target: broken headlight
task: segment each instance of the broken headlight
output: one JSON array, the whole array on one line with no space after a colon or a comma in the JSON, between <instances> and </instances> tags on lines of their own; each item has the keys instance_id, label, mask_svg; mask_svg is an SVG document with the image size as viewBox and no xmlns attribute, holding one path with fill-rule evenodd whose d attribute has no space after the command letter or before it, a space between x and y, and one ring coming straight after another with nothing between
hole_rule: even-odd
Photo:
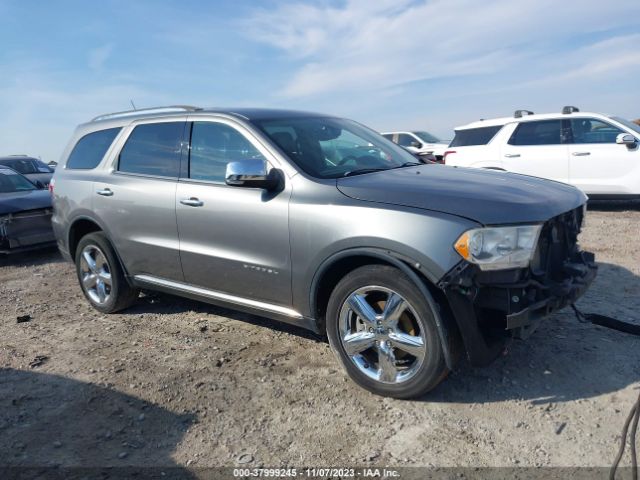
<instances>
[{"instance_id":1,"label":"broken headlight","mask_svg":"<svg viewBox=\"0 0 640 480\"><path fill-rule=\"evenodd\" d=\"M528 266L534 254L542 225L528 225L526 226L498 227L481 228L469 230L462 234L454 245L455 250L468 261L476 264L483 270L494 270L514 268L523 268Z\"/></svg>"}]
</instances>

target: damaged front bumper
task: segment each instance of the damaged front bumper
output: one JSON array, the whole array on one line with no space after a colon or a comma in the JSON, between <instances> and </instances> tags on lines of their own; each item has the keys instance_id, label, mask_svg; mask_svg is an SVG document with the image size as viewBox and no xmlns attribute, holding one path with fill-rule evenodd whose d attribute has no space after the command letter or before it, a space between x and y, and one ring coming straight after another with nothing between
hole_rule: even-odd
<instances>
[{"instance_id":1,"label":"damaged front bumper","mask_svg":"<svg viewBox=\"0 0 640 480\"><path fill-rule=\"evenodd\" d=\"M574 302L583 295L598 274L593 253L580 251L577 241L581 220L575 212L570 212L545 223L535 257L529 268L494 271L483 271L475 265L463 261L444 277L439 286L445 294L457 323L471 363L475 365L486 365L495 359L503 350L507 339L511 337L524 338L530 335L542 319Z\"/></svg>"},{"instance_id":2,"label":"damaged front bumper","mask_svg":"<svg viewBox=\"0 0 640 480\"><path fill-rule=\"evenodd\" d=\"M52 209L47 208L8 214L0 216L0 253L14 253L44 247L51 245L55 245L55 239L51 223Z\"/></svg>"}]
</instances>

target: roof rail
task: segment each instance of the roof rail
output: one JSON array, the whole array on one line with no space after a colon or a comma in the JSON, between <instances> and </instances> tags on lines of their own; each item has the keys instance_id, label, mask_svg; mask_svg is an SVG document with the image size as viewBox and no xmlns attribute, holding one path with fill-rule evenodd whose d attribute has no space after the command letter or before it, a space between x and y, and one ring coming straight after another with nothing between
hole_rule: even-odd
<instances>
[{"instance_id":1,"label":"roof rail","mask_svg":"<svg viewBox=\"0 0 640 480\"><path fill-rule=\"evenodd\" d=\"M110 113L100 115L92 119L91 122L114 118L123 117L140 114L141 113L149 113L154 112L159 113L190 112L202 110L202 108L193 106L183 105L173 105L171 106L164 106L139 109Z\"/></svg>"},{"instance_id":2,"label":"roof rail","mask_svg":"<svg viewBox=\"0 0 640 480\"><path fill-rule=\"evenodd\" d=\"M514 113L514 117L516 118L520 118L524 116L525 114L528 115L533 115L534 113L533 111L525 110L516 110Z\"/></svg>"},{"instance_id":3,"label":"roof rail","mask_svg":"<svg viewBox=\"0 0 640 480\"><path fill-rule=\"evenodd\" d=\"M564 106L562 110L562 114L569 114L580 111L579 108L578 108L574 106Z\"/></svg>"}]
</instances>

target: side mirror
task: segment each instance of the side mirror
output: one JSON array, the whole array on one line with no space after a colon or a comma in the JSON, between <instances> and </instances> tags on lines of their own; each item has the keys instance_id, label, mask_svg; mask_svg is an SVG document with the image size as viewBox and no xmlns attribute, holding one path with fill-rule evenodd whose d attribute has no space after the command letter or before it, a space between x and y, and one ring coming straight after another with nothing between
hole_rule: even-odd
<instances>
[{"instance_id":1,"label":"side mirror","mask_svg":"<svg viewBox=\"0 0 640 480\"><path fill-rule=\"evenodd\" d=\"M253 188L259 188L269 190L273 189L278 185L279 181L278 171L273 169L269 172L267 162L263 160L251 159L236 161L228 163L226 167L225 179L225 183L230 186Z\"/></svg>"},{"instance_id":2,"label":"side mirror","mask_svg":"<svg viewBox=\"0 0 640 480\"><path fill-rule=\"evenodd\" d=\"M637 142L634 136L630 134L629 134L622 133L617 135L616 139L616 143L628 146L628 147L635 146Z\"/></svg>"},{"instance_id":3,"label":"side mirror","mask_svg":"<svg viewBox=\"0 0 640 480\"><path fill-rule=\"evenodd\" d=\"M409 146L415 148L422 148L422 143L416 140L413 140L410 144Z\"/></svg>"}]
</instances>

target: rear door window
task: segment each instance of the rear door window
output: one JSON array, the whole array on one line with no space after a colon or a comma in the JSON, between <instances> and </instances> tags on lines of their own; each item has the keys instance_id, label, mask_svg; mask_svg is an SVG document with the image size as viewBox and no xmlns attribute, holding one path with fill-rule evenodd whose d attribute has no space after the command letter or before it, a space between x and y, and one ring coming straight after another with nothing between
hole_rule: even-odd
<instances>
[{"instance_id":1,"label":"rear door window","mask_svg":"<svg viewBox=\"0 0 640 480\"><path fill-rule=\"evenodd\" d=\"M455 132L455 136L450 145L450 147L474 146L488 144L501 129L503 125L498 125L496 126L492 126L459 130Z\"/></svg>"},{"instance_id":2,"label":"rear door window","mask_svg":"<svg viewBox=\"0 0 640 480\"><path fill-rule=\"evenodd\" d=\"M564 143L562 134L563 130L563 119L552 120L534 121L520 123L509 139L508 144L520 146L543 145L555 145Z\"/></svg>"},{"instance_id":3,"label":"rear door window","mask_svg":"<svg viewBox=\"0 0 640 480\"><path fill-rule=\"evenodd\" d=\"M573 143L578 144L611 144L616 143L616 139L617 135L624 132L620 129L612 125L596 119L583 118L581 119L571 119L571 127L573 139Z\"/></svg>"},{"instance_id":4,"label":"rear door window","mask_svg":"<svg viewBox=\"0 0 640 480\"><path fill-rule=\"evenodd\" d=\"M112 128L93 132L86 135L77 142L67 160L66 167L70 169L93 169L100 163L116 136L120 132L121 128Z\"/></svg>"},{"instance_id":5,"label":"rear door window","mask_svg":"<svg viewBox=\"0 0 640 480\"><path fill-rule=\"evenodd\" d=\"M127 173L178 178L180 169L181 146L185 122L168 122L164 123L153 123L136 126L130 135L120 153L118 164L118 171Z\"/></svg>"},{"instance_id":6,"label":"rear door window","mask_svg":"<svg viewBox=\"0 0 640 480\"><path fill-rule=\"evenodd\" d=\"M189 169L189 178L193 179L224 183L225 179L226 167L229 162L248 159L264 159L262 155L252 143L238 131L226 124L214 122L194 122L192 127Z\"/></svg>"}]
</instances>

